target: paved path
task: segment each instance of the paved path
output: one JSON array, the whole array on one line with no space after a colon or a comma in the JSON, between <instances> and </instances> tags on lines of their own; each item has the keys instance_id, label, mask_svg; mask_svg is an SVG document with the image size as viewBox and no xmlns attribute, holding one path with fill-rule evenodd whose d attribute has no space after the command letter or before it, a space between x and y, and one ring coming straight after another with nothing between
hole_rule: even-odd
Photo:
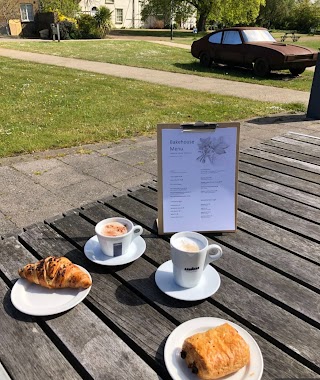
<instances>
[{"instance_id":1,"label":"paved path","mask_svg":"<svg viewBox=\"0 0 320 380\"><path fill-rule=\"evenodd\" d=\"M306 92L259 85L205 77L186 74L172 73L158 70L154 70L107 63L88 61L79 59L62 57L44 54L32 53L0 48L0 56L59 66L109 75L125 78L135 79L143 81L175 87L183 88L195 91L203 91L216 94L234 96L256 100L283 103L299 103L308 104L310 94Z\"/></svg>"},{"instance_id":2,"label":"paved path","mask_svg":"<svg viewBox=\"0 0 320 380\"><path fill-rule=\"evenodd\" d=\"M0 237L14 231L81 206L85 204L120 192L157 178L157 152L156 135L149 137L142 137L134 140L124 140L119 144L109 143L84 146L82 151L77 148L55 150L31 155L24 155L0 160ZM308 102L309 94L300 92L228 81L197 77L192 75L178 74L113 65L10 50L0 48L0 55L26 60L119 76L214 93L243 96L259 100L298 102ZM240 149L255 145L264 140L289 131L320 136L320 121L307 120L304 114L298 115L284 115L241 121Z\"/></svg>"}]
</instances>

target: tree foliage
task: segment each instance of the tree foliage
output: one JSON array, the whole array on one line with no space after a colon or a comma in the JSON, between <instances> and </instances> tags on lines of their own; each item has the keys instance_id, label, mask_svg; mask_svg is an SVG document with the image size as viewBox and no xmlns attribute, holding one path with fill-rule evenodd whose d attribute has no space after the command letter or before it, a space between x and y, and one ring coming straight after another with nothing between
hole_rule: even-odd
<instances>
[{"instance_id":1,"label":"tree foliage","mask_svg":"<svg viewBox=\"0 0 320 380\"><path fill-rule=\"evenodd\" d=\"M150 17L154 17L158 19L163 19L165 24L170 24L171 12L171 5L170 1L162 0L151 0L149 1L145 1L140 5L142 5L141 12L141 18L144 22L145 21Z\"/></svg>"},{"instance_id":2,"label":"tree foliage","mask_svg":"<svg viewBox=\"0 0 320 380\"><path fill-rule=\"evenodd\" d=\"M257 21L259 25L269 28L282 29L287 29L289 21L292 16L296 0L266 0L266 4L263 6L261 6L260 13Z\"/></svg>"},{"instance_id":3,"label":"tree foliage","mask_svg":"<svg viewBox=\"0 0 320 380\"><path fill-rule=\"evenodd\" d=\"M71 17L75 17L76 13L80 11L79 2L78 0L40 0L39 2L41 11L44 12L59 11L66 16Z\"/></svg>"},{"instance_id":4,"label":"tree foliage","mask_svg":"<svg viewBox=\"0 0 320 380\"><path fill-rule=\"evenodd\" d=\"M311 28L316 28L319 24L319 4L313 3L309 0L297 0L293 10L292 18L291 18L289 26L292 29L298 30L301 32L309 32Z\"/></svg>"},{"instance_id":5,"label":"tree foliage","mask_svg":"<svg viewBox=\"0 0 320 380\"><path fill-rule=\"evenodd\" d=\"M208 17L213 10L218 0L186 0L197 9L198 15L197 27L198 31L202 31L205 30Z\"/></svg>"},{"instance_id":6,"label":"tree foliage","mask_svg":"<svg viewBox=\"0 0 320 380\"><path fill-rule=\"evenodd\" d=\"M266 0L265 6L262 6L260 12L257 22L260 25L268 28L281 29L290 29L302 32L308 32L312 29L318 27L320 20L320 0L315 1L307 0Z\"/></svg>"},{"instance_id":7,"label":"tree foliage","mask_svg":"<svg viewBox=\"0 0 320 380\"><path fill-rule=\"evenodd\" d=\"M205 30L207 22L209 19L224 25L247 24L254 23L259 14L260 7L265 4L265 0L182 0L172 0L174 13L178 15L178 9L182 4L192 6L192 8L187 8L189 13L194 7L197 11L197 27L199 31ZM149 15L157 16L161 16L167 21L170 17L170 7L171 1L165 0L147 0L143 6L142 17L145 20Z\"/></svg>"},{"instance_id":8,"label":"tree foliage","mask_svg":"<svg viewBox=\"0 0 320 380\"><path fill-rule=\"evenodd\" d=\"M145 1L142 3L141 20L146 21L150 15L158 19L163 19L165 26L170 26L171 22L171 16L173 16L174 20L177 24L180 24L188 19L194 12L194 8L185 0L175 0L171 1L165 0L152 0L148 1Z\"/></svg>"},{"instance_id":9,"label":"tree foliage","mask_svg":"<svg viewBox=\"0 0 320 380\"><path fill-rule=\"evenodd\" d=\"M247 25L254 24L259 14L261 6L265 5L265 0L244 0L240 1L234 0L216 0L215 5L211 11L210 16L215 20L225 26L240 25Z\"/></svg>"},{"instance_id":10,"label":"tree foliage","mask_svg":"<svg viewBox=\"0 0 320 380\"><path fill-rule=\"evenodd\" d=\"M186 22L188 18L192 16L193 15L195 10L193 6L185 1L178 3L175 10L175 19L178 25L179 24L180 25Z\"/></svg>"},{"instance_id":11,"label":"tree foliage","mask_svg":"<svg viewBox=\"0 0 320 380\"><path fill-rule=\"evenodd\" d=\"M79 38L104 38L108 34L112 27L112 23L111 18L112 12L106 6L102 6L97 9L95 16L88 14L80 14L77 20L78 24Z\"/></svg>"},{"instance_id":12,"label":"tree foliage","mask_svg":"<svg viewBox=\"0 0 320 380\"><path fill-rule=\"evenodd\" d=\"M100 38L103 38L108 34L112 27L112 20L111 22L112 11L105 6L100 6L97 10L95 15L94 18L96 22L98 32L100 36Z\"/></svg>"}]
</instances>

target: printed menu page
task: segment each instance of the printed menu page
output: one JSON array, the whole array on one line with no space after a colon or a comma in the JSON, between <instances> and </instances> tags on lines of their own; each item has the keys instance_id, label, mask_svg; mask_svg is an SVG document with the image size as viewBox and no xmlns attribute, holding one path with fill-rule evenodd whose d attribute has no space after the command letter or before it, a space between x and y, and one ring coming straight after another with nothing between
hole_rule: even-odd
<instances>
[{"instance_id":1,"label":"printed menu page","mask_svg":"<svg viewBox=\"0 0 320 380\"><path fill-rule=\"evenodd\" d=\"M162 181L163 203L163 229L164 233L187 230L198 231L231 231L236 229L236 205L237 151L237 128L227 127L213 130L194 132L184 131L180 128L162 130Z\"/></svg>"}]
</instances>

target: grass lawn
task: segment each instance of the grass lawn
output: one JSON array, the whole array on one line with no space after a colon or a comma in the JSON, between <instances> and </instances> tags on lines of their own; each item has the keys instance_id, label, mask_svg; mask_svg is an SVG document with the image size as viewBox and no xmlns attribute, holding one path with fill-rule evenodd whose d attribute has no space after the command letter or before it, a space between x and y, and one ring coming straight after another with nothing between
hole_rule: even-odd
<instances>
[{"instance_id":1,"label":"grass lawn","mask_svg":"<svg viewBox=\"0 0 320 380\"><path fill-rule=\"evenodd\" d=\"M60 43L51 41L32 41L24 40L8 42L0 40L0 47L64 56L103 62L155 69L166 71L192 74L202 76L260 84L268 86L273 86L304 91L310 91L314 72L306 71L298 77L293 77L288 71L274 72L267 78L256 78L251 70L242 69L223 66L215 66L209 69L201 67L198 60L192 57L189 50L187 49L161 45L146 41L105 39L107 40L73 41L61 41Z\"/></svg>"},{"instance_id":2,"label":"grass lawn","mask_svg":"<svg viewBox=\"0 0 320 380\"><path fill-rule=\"evenodd\" d=\"M157 123L179 123L198 120L211 121L233 121L287 111L304 111L301 105L287 104L281 105L191 91L137 81L107 76L75 70L8 59L0 57L0 80L2 84L0 95L1 112L0 117L0 157L64 147L79 146L84 144L119 140L123 138L133 138L140 135L155 133ZM70 45L56 43L57 48L64 48Z\"/></svg>"}]
</instances>

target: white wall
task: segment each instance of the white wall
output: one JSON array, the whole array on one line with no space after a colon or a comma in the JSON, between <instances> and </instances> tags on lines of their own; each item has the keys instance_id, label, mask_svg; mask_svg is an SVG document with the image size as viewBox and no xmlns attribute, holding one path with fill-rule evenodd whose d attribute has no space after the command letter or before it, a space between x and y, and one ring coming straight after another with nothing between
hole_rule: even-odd
<instances>
[{"instance_id":1,"label":"white wall","mask_svg":"<svg viewBox=\"0 0 320 380\"><path fill-rule=\"evenodd\" d=\"M82 12L88 13L93 15L92 10L93 7L97 7L104 6L108 7L112 12L112 19L113 25L117 28L141 28L145 27L147 28L154 27L154 23L155 19L153 17L148 20L145 24L141 19L140 12L141 14L141 2L138 0L81 0L79 4ZM188 19L186 23L182 27L186 29L189 29L196 25L196 10L194 15ZM116 20L117 9L122 9L123 19L122 23Z\"/></svg>"},{"instance_id":2,"label":"white wall","mask_svg":"<svg viewBox=\"0 0 320 380\"><path fill-rule=\"evenodd\" d=\"M116 28L139 28L144 26L140 16L141 8L141 3L137 0L81 0L79 4L82 11L88 13L92 14L92 8L95 7L105 6L109 8L112 12L112 22ZM116 10L122 10L123 19L121 23L120 20L116 20L116 14L120 12Z\"/></svg>"}]
</instances>

